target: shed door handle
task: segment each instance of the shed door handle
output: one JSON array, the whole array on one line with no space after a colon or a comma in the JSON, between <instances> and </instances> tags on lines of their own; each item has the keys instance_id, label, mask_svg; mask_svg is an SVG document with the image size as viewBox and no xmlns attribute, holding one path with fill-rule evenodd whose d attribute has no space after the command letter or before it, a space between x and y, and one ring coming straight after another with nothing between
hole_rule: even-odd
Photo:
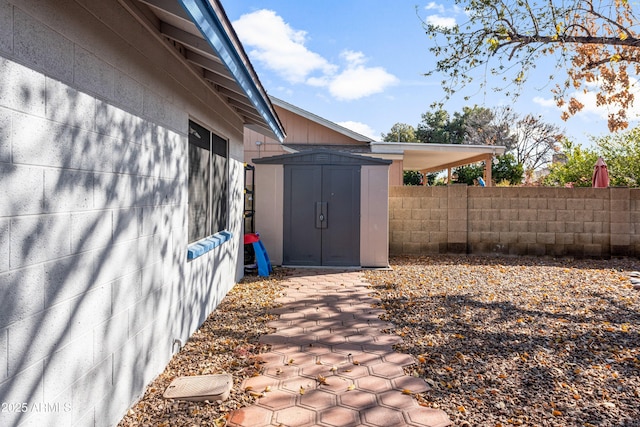
<instances>
[{"instance_id":1,"label":"shed door handle","mask_svg":"<svg viewBox=\"0 0 640 427\"><path fill-rule=\"evenodd\" d=\"M328 209L327 202L316 202L315 211L316 219L315 224L316 228L323 229L328 228Z\"/></svg>"}]
</instances>

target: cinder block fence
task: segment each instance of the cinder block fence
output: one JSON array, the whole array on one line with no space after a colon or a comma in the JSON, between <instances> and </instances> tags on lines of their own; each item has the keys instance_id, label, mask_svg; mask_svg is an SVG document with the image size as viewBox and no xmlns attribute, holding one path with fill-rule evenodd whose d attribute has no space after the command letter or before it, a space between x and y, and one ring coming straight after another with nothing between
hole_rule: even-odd
<instances>
[{"instance_id":1,"label":"cinder block fence","mask_svg":"<svg viewBox=\"0 0 640 427\"><path fill-rule=\"evenodd\" d=\"M463 185L432 187L391 187L389 195L390 223L390 255L453 253L593 257L640 256L640 189L618 188L605 188L473 187Z\"/></svg>"}]
</instances>

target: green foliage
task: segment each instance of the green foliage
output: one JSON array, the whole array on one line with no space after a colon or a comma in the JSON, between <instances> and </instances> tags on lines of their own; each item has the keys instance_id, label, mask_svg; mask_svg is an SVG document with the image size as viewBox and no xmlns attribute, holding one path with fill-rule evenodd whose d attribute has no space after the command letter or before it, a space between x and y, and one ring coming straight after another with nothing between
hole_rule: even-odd
<instances>
[{"instance_id":1,"label":"green foliage","mask_svg":"<svg viewBox=\"0 0 640 427\"><path fill-rule=\"evenodd\" d=\"M595 140L600 150L600 154L607 164L610 177L610 186L623 186L636 187L640 186L640 126L629 131L616 134L611 134Z\"/></svg>"},{"instance_id":2,"label":"green foliage","mask_svg":"<svg viewBox=\"0 0 640 427\"><path fill-rule=\"evenodd\" d=\"M508 153L498 157L498 163L493 165L492 166L492 178L494 182L503 184L506 182L512 185L521 184L524 174L524 168L522 164L518 163L514 155Z\"/></svg>"},{"instance_id":3,"label":"green foliage","mask_svg":"<svg viewBox=\"0 0 640 427\"><path fill-rule=\"evenodd\" d=\"M560 186L571 185L577 187L588 187L592 186L592 178L595 164L599 156L597 152L593 150L581 147L579 144L575 146L570 140L564 140L562 144L562 150L565 161L554 162L550 167L550 172L542 181L543 185L550 186Z\"/></svg>"},{"instance_id":4,"label":"green foliage","mask_svg":"<svg viewBox=\"0 0 640 427\"><path fill-rule=\"evenodd\" d=\"M413 185L415 186L420 185L421 181L421 173L417 171L404 171L403 174L403 184L406 185Z\"/></svg>"},{"instance_id":5,"label":"green foliage","mask_svg":"<svg viewBox=\"0 0 640 427\"><path fill-rule=\"evenodd\" d=\"M387 134L381 133L382 141L387 142L416 142L416 132L413 126L403 123L395 123Z\"/></svg>"},{"instance_id":6,"label":"green foliage","mask_svg":"<svg viewBox=\"0 0 640 427\"><path fill-rule=\"evenodd\" d=\"M501 185L516 185L522 182L524 171L523 165L517 162L514 156L509 153L499 157L497 164L492 164L492 180L497 183L501 183ZM485 164L483 162L474 164L462 166L455 169L455 177L454 182L459 183L465 183L469 185L475 185L475 180L484 175Z\"/></svg>"},{"instance_id":7,"label":"green foliage","mask_svg":"<svg viewBox=\"0 0 640 427\"><path fill-rule=\"evenodd\" d=\"M476 180L484 175L484 163L477 163L475 164L467 165L456 168L454 174L454 183L464 183L468 185L474 185L474 180Z\"/></svg>"}]
</instances>

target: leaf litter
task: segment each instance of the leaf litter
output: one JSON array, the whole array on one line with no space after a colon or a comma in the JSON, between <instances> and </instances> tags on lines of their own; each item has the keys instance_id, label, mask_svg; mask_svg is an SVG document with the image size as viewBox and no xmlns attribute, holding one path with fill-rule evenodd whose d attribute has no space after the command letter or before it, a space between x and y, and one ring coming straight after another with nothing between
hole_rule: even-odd
<instances>
[{"instance_id":1,"label":"leaf litter","mask_svg":"<svg viewBox=\"0 0 640 427\"><path fill-rule=\"evenodd\" d=\"M626 259L598 260L458 256L392 257L392 271L368 271L366 275L385 312L381 317L395 325L386 333L400 335L404 340L395 349L414 355L416 363L405 368L407 374L423 378L431 388L428 392L412 393L420 405L444 410L456 426L506 427L513 425L533 426L640 427L640 294L629 281L639 261ZM261 374L263 370L259 355L270 350L258 342L260 335L274 332L266 323L277 318L268 311L277 307L274 300L282 295L286 269L277 268L270 278L246 277L234 287L201 327L172 359L164 371L149 385L140 401L130 409L117 427L206 425L224 427L232 411L252 404L269 390L243 390L240 386L244 379ZM231 394L226 402L185 402L163 398L162 393L176 376L231 373L235 381ZM351 383L346 390L356 389Z\"/></svg>"},{"instance_id":2,"label":"leaf litter","mask_svg":"<svg viewBox=\"0 0 640 427\"><path fill-rule=\"evenodd\" d=\"M396 350L414 355L417 363L406 368L406 373L426 380L432 389L415 395L420 405L444 410L456 426L479 426L504 427L514 425L537 426L640 426L640 294L629 282L630 272L637 269L638 260L624 259L594 260L506 257L452 256L393 257L391 271L367 271L366 276L386 312L383 317L395 326L385 332L403 337Z\"/></svg>"},{"instance_id":3,"label":"leaf litter","mask_svg":"<svg viewBox=\"0 0 640 427\"><path fill-rule=\"evenodd\" d=\"M277 269L269 278L247 276L230 291L217 308L171 360L165 369L147 388L142 398L133 406L119 423L117 427L148 426L182 426L207 425L217 427L225 426L232 411L251 404L267 393L269 389L260 390L242 389L241 384L244 379L261 374L264 370L259 354L269 351L269 346L259 345L259 336L275 331L266 324L278 317L268 312L277 306L273 301L284 294L280 282L287 270ZM193 402L165 399L161 396L173 379L180 376L216 374L221 373L233 374L234 383L229 398L223 402Z\"/></svg>"}]
</instances>

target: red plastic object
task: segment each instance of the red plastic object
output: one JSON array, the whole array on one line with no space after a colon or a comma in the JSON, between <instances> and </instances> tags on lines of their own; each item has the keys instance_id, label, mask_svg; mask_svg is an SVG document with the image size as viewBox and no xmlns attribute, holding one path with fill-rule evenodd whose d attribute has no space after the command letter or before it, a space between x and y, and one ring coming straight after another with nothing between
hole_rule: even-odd
<instances>
[{"instance_id":1,"label":"red plastic object","mask_svg":"<svg viewBox=\"0 0 640 427\"><path fill-rule=\"evenodd\" d=\"M251 244L259 241L259 235L255 233L249 233L244 235L244 244Z\"/></svg>"}]
</instances>

